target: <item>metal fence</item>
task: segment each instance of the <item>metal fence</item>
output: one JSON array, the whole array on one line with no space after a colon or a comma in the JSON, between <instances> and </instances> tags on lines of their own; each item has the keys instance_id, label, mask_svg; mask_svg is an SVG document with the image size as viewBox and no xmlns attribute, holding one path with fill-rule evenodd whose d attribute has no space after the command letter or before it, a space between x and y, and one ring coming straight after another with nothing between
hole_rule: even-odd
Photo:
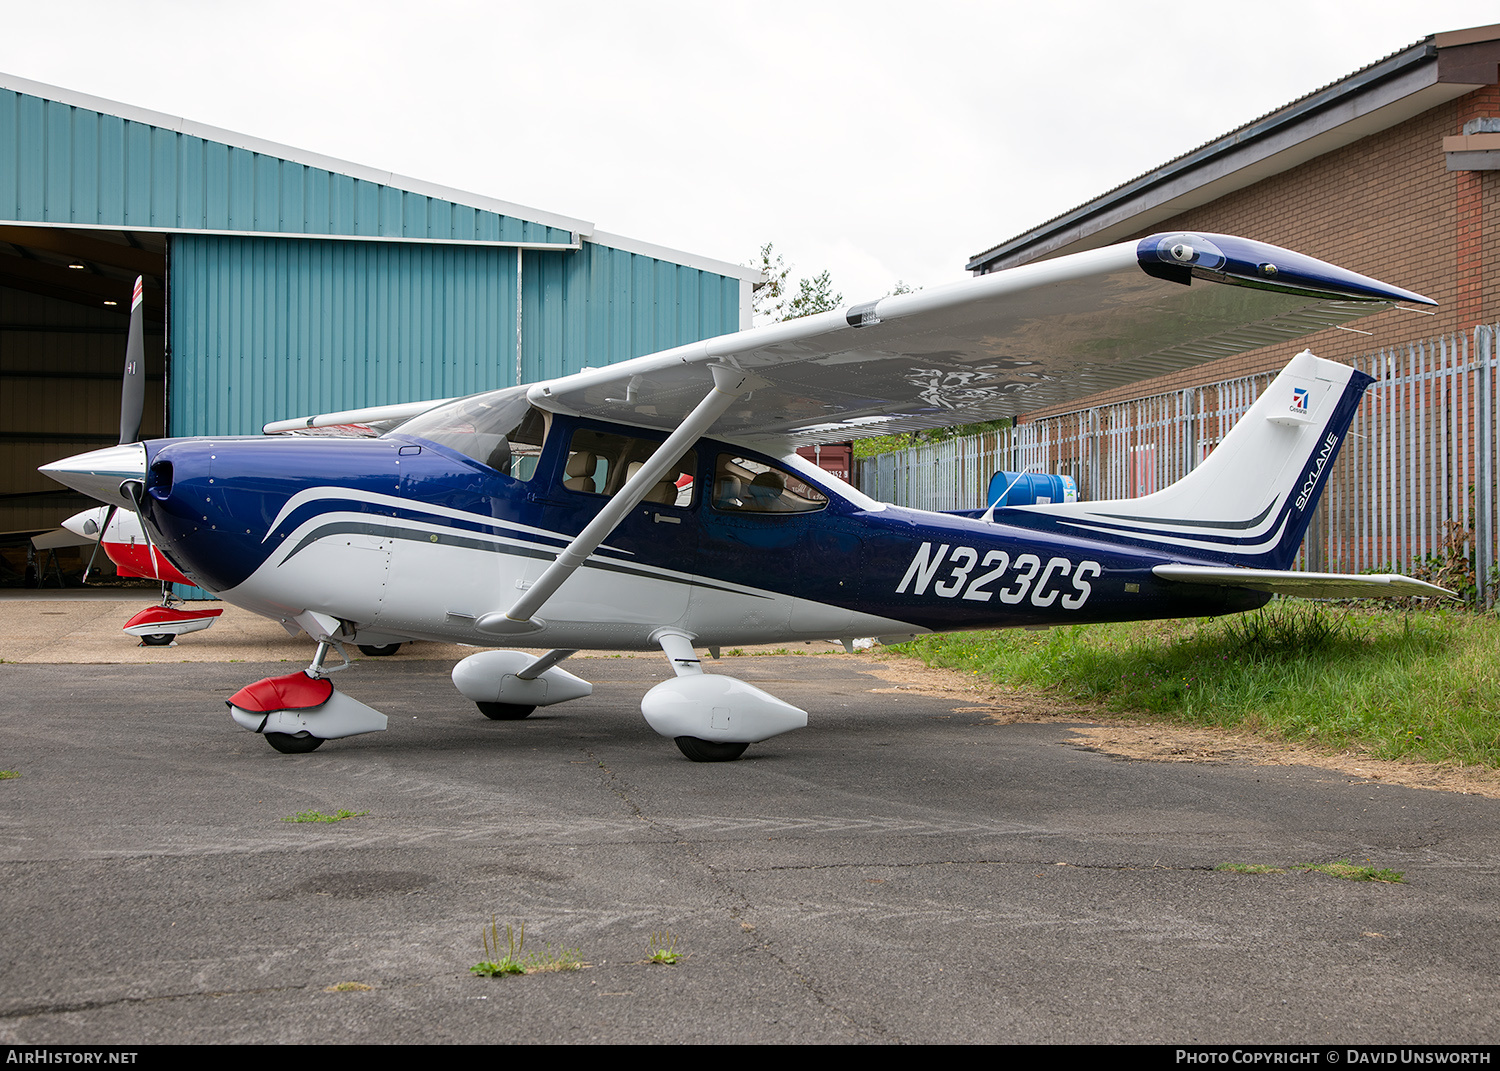
<instances>
[{"instance_id":1,"label":"metal fence","mask_svg":"<svg viewBox=\"0 0 1500 1071\"><path fill-rule=\"evenodd\" d=\"M1298 558L1297 568L1344 572L1409 569L1456 549L1473 560L1481 600L1492 605L1497 597L1497 534L1500 530L1499 457L1496 439L1500 325L1489 325L1465 334L1405 343L1355 359L1354 366L1375 378L1356 416ZM1275 376L1268 373L1062 414L1003 431L924 445L855 462L855 484L876 499L925 509L944 510L982 508L989 478L998 469L1072 475L1083 500L1131 498L1157 490L1184 476L1224 437Z\"/></svg>"}]
</instances>

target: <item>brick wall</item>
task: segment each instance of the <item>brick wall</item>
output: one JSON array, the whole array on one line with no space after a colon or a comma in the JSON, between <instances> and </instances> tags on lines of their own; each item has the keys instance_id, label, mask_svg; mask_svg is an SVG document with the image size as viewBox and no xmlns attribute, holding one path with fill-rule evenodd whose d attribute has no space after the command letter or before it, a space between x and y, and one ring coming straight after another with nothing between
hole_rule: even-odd
<instances>
[{"instance_id":1,"label":"brick wall","mask_svg":"<svg viewBox=\"0 0 1500 1071\"><path fill-rule=\"evenodd\" d=\"M1384 346L1460 331L1500 320L1500 172L1447 172L1441 138L1460 133L1465 120L1500 115L1500 85L1486 87L1383 131L1139 232L1136 236L1179 230L1234 234L1290 248L1429 296L1440 303L1435 317L1393 309L1350 324L1370 336L1333 328L1295 341L1255 350L1059 407L1028 414L1028 419L1276 370L1305 346L1326 359L1346 361Z\"/></svg>"}]
</instances>

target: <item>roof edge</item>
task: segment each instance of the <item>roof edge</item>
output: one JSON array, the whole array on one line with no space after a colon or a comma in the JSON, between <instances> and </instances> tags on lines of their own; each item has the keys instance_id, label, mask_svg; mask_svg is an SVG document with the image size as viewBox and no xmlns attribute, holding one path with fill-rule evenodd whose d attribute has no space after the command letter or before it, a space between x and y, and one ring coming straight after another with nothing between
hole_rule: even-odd
<instances>
[{"instance_id":1,"label":"roof edge","mask_svg":"<svg viewBox=\"0 0 1500 1071\"><path fill-rule=\"evenodd\" d=\"M764 276L759 270L707 257L683 253L669 248L611 233L596 231L588 238L591 243L674 263L712 273L756 283L764 281Z\"/></svg>"}]
</instances>

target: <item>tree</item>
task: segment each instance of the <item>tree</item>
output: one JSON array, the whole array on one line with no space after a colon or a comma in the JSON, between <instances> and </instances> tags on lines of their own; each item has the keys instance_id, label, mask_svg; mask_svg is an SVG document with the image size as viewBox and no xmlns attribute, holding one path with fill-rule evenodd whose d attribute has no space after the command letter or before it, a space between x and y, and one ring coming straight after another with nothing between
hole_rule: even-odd
<instances>
[{"instance_id":1,"label":"tree","mask_svg":"<svg viewBox=\"0 0 1500 1071\"><path fill-rule=\"evenodd\" d=\"M825 270L811 279L805 278L800 279L798 293L787 302L784 319L788 320L823 312L835 310L843 305L843 294L833 292L829 270Z\"/></svg>"},{"instance_id":2,"label":"tree","mask_svg":"<svg viewBox=\"0 0 1500 1071\"><path fill-rule=\"evenodd\" d=\"M775 252L771 242L759 249L757 262L752 265L768 279L755 289L752 308L756 322L773 323L837 309L843 304L843 294L833 291L830 272L826 269L814 278L800 278L795 295L789 292L790 269L781 255Z\"/></svg>"},{"instance_id":3,"label":"tree","mask_svg":"<svg viewBox=\"0 0 1500 1071\"><path fill-rule=\"evenodd\" d=\"M755 322L776 323L785 318L785 292L790 269L779 254L775 253L771 242L759 249L758 261L751 266L766 276L766 282L755 285L752 306Z\"/></svg>"}]
</instances>

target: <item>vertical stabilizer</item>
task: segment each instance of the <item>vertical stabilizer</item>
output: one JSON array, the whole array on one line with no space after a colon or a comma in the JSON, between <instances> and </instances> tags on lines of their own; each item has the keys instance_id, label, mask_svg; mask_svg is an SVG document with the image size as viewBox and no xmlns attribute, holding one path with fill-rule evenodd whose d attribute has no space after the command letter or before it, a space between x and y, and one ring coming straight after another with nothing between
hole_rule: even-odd
<instances>
[{"instance_id":1,"label":"vertical stabilizer","mask_svg":"<svg viewBox=\"0 0 1500 1071\"><path fill-rule=\"evenodd\" d=\"M1157 548L1187 560L1207 560L1264 569L1285 569L1293 562L1361 398L1372 378L1350 367L1318 358L1306 350L1294 357L1215 450L1185 477L1164 489L1141 498L1034 507L1069 528L1081 528L1143 546Z\"/></svg>"}]
</instances>

